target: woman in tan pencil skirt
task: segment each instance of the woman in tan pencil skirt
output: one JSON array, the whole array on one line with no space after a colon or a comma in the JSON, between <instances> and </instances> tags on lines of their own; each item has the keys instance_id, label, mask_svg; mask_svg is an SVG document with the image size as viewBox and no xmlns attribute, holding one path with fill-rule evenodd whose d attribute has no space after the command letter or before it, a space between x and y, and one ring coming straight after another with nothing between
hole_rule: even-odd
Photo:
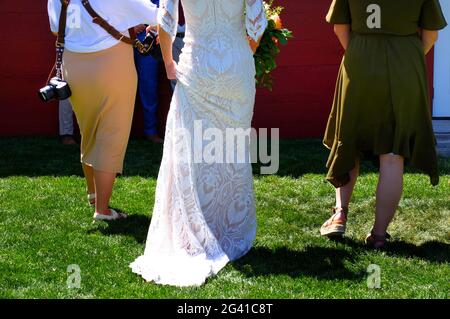
<instances>
[{"instance_id":1,"label":"woman in tan pencil skirt","mask_svg":"<svg viewBox=\"0 0 450 319\"><path fill-rule=\"evenodd\" d=\"M81 132L81 161L87 184L88 200L95 208L94 220L112 220L126 217L126 215L109 208L109 203L116 175L122 172L124 159L131 127L137 86L137 79L132 46L116 40L103 29L92 22L92 18L84 8L80 0L71 0L68 10L63 66L64 76L73 91L71 99ZM120 32L140 24L156 25L157 7L147 0L90 0L90 4L97 13ZM51 29L55 34L58 30L61 5L60 0L48 0L48 9Z\"/></svg>"}]
</instances>

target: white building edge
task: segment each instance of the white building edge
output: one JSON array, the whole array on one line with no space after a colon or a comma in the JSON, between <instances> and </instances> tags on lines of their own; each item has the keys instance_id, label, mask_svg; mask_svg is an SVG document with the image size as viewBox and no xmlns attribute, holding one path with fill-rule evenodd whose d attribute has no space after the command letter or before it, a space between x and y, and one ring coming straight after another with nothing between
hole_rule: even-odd
<instances>
[{"instance_id":1,"label":"white building edge","mask_svg":"<svg viewBox=\"0 0 450 319\"><path fill-rule=\"evenodd\" d=\"M440 32L439 39L435 48L434 79L433 116L433 123L438 143L439 154L450 157L450 26L449 26ZM442 8L448 22L450 23L450 0L441 1Z\"/></svg>"}]
</instances>

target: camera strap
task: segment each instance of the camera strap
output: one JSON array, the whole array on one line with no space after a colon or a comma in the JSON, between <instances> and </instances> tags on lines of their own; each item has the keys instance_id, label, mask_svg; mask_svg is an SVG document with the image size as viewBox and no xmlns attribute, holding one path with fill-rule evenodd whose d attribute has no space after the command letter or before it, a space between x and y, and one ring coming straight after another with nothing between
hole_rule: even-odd
<instances>
[{"instance_id":1,"label":"camera strap","mask_svg":"<svg viewBox=\"0 0 450 319\"><path fill-rule=\"evenodd\" d=\"M136 34L134 28L128 29L130 37L125 36L111 25L98 14L92 7L89 0L82 0L82 4L89 14L93 19L93 22L101 27L114 38L127 44L131 45L137 49L140 53L144 53L146 50L144 46L141 41L137 39Z\"/></svg>"},{"instance_id":2,"label":"camera strap","mask_svg":"<svg viewBox=\"0 0 450 319\"><path fill-rule=\"evenodd\" d=\"M63 55L65 47L65 32L67 19L67 15L68 7L70 3L70 0L61 0L61 11L60 15L59 24L58 34L56 42L56 64L55 62L56 76L62 80L62 71Z\"/></svg>"}]
</instances>

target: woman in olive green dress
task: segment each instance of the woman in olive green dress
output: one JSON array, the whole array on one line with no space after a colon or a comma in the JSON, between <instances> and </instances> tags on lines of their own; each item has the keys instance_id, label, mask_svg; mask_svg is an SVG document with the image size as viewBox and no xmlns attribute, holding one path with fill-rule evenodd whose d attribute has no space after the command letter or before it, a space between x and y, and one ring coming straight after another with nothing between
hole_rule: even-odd
<instances>
[{"instance_id":1,"label":"woman in olive green dress","mask_svg":"<svg viewBox=\"0 0 450 319\"><path fill-rule=\"evenodd\" d=\"M387 230L398 206L402 193L404 164L410 165L429 175L432 184L437 185L439 180L434 136L430 111L425 55L430 51L439 36L437 30L445 27L446 23L438 0L333 0L326 20L334 25L335 33L346 51L341 66L337 82L334 102L325 134L324 143L330 150L327 179L336 187L336 205L333 216L321 227L321 234L325 236L343 235L345 231L349 204L359 171L359 159L364 158L376 159L380 167L380 173L377 191L375 224L366 239L367 244L376 248L382 248L389 236Z\"/></svg>"}]
</instances>

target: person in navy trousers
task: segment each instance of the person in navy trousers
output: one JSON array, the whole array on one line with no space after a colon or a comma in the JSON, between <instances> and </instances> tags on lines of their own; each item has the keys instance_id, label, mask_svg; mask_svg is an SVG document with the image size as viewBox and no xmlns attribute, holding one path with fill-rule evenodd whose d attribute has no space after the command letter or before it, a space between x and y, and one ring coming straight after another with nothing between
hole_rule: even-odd
<instances>
[{"instance_id":1,"label":"person in navy trousers","mask_svg":"<svg viewBox=\"0 0 450 319\"><path fill-rule=\"evenodd\" d=\"M164 141L158 136L157 125L157 111L159 102L158 99L158 74L159 62L150 56L144 56L138 53L136 48L134 53L135 57L135 62L138 75L138 94L142 102L144 118L144 134L146 139L152 142L161 143ZM146 25L140 25L135 27L135 30L139 39L143 41L146 35ZM159 6L159 0L152 0L150 1Z\"/></svg>"}]
</instances>

